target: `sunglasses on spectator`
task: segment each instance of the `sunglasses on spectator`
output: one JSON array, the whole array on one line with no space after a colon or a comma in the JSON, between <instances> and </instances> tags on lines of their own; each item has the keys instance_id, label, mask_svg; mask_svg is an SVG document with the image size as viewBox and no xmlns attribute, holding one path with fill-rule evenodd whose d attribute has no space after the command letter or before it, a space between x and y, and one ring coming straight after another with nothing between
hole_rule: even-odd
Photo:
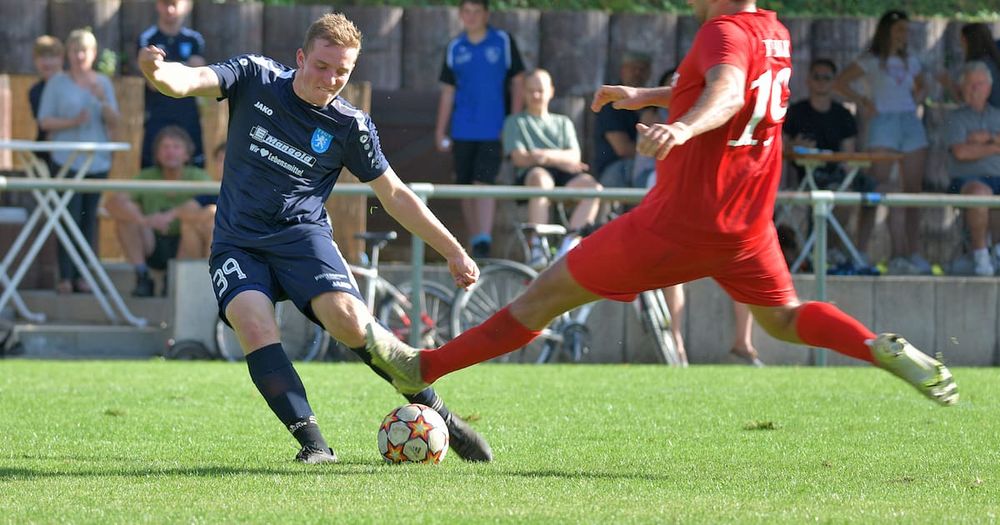
<instances>
[{"instance_id":1,"label":"sunglasses on spectator","mask_svg":"<svg viewBox=\"0 0 1000 525\"><path fill-rule=\"evenodd\" d=\"M833 75L827 74L812 74L812 79L818 81L830 81L833 79Z\"/></svg>"}]
</instances>

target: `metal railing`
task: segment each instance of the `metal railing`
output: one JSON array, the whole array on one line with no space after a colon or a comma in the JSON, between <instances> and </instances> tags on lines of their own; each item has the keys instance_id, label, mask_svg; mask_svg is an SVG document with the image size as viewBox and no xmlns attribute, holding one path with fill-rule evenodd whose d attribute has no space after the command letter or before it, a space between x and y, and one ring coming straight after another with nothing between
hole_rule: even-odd
<instances>
[{"instance_id":1,"label":"metal railing","mask_svg":"<svg viewBox=\"0 0 1000 525\"><path fill-rule=\"evenodd\" d=\"M816 281L816 299L826 301L827 218L835 205L850 205L904 207L940 207L949 206L961 208L979 207L1000 208L1000 196L973 196L931 193L908 194L896 193L887 194L820 191L805 192L778 192L778 204L808 205L812 207L813 223L817 231L817 240L813 250L813 269ZM625 202L638 202L646 195L646 190L625 188L583 189L561 188L547 189L512 186L435 185L428 183L411 183L410 189L425 202L432 198L452 199L469 198L525 199L532 197L547 197L553 200L575 200L594 197ZM221 185L217 182L152 181L118 180L69 180L55 179L45 180L0 176L0 191L61 190L74 190L83 192L127 191L188 193L193 195L218 193ZM421 238L412 235L411 265L413 290L422 289L425 246ZM355 183L335 185L332 193L336 195L375 195L368 185ZM419 302L419 293L415 297L411 318L419 321L422 306ZM411 335L418 338L421 330L411 330ZM819 364L826 362L821 352Z\"/></svg>"}]
</instances>

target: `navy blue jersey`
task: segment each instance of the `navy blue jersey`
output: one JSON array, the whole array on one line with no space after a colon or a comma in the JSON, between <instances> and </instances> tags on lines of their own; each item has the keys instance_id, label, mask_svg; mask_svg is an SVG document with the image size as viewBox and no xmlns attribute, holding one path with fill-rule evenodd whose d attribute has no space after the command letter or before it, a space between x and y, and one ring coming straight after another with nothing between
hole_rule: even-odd
<instances>
[{"instance_id":1,"label":"navy blue jersey","mask_svg":"<svg viewBox=\"0 0 1000 525\"><path fill-rule=\"evenodd\" d=\"M177 35L166 35L154 24L141 33L138 38L138 49L152 45L164 51L166 62L186 62L193 56L203 56L205 43L201 33L183 26ZM147 85L145 101L147 111L151 110L156 111L160 106L169 107L177 107L178 101L196 108L194 99L176 99L160 93Z\"/></svg>"},{"instance_id":2,"label":"navy blue jersey","mask_svg":"<svg viewBox=\"0 0 1000 525\"><path fill-rule=\"evenodd\" d=\"M390 168L381 150L377 133L369 115L354 107L340 96L323 109L307 103L295 94L292 86L295 70L260 55L243 55L208 66L218 74L223 99L228 99L230 113L225 165L216 219L214 241L245 247L265 247L301 240L304 234L323 232L332 236L324 205L342 169L346 167L363 182L370 182Z\"/></svg>"},{"instance_id":3,"label":"navy blue jersey","mask_svg":"<svg viewBox=\"0 0 1000 525\"><path fill-rule=\"evenodd\" d=\"M163 128L169 125L177 125L184 129L194 142L195 150L192 156L192 162L199 167L204 167L204 150L197 101L193 98L175 98L164 95L147 85L145 97L144 134L141 155L141 167L153 166L155 162L152 146L155 135ZM203 56L205 44L202 34L192 29L183 26L176 35L168 35L160 31L155 23L140 34L137 42L139 50L151 44L164 51L166 61L186 63L192 56Z\"/></svg>"}]
</instances>

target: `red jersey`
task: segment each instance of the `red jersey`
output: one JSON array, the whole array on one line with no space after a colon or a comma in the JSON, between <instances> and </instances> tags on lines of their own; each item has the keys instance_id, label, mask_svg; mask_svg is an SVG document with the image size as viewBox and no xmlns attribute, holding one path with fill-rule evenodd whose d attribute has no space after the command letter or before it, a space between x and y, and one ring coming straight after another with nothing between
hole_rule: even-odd
<instances>
[{"instance_id":1,"label":"red jersey","mask_svg":"<svg viewBox=\"0 0 1000 525\"><path fill-rule=\"evenodd\" d=\"M788 82L791 74L790 39L788 31L772 11L760 10L712 18L699 29L689 53L678 67L670 105L671 121L684 116L703 93L706 71L720 64L734 65L746 72L744 105L736 115L720 127L694 137L683 145L673 148L665 159L657 162L657 183L636 211L642 216L639 223L650 230L684 242L700 244L727 244L755 239L771 225L781 170L781 126L786 112L789 95Z\"/></svg>"}]
</instances>

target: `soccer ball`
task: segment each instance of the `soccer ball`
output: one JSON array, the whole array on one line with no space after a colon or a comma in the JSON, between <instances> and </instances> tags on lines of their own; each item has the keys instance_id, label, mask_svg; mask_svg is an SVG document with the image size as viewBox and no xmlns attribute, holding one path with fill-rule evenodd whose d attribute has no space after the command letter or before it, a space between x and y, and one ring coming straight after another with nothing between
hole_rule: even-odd
<instances>
[{"instance_id":1,"label":"soccer ball","mask_svg":"<svg viewBox=\"0 0 1000 525\"><path fill-rule=\"evenodd\" d=\"M436 464L444 459L449 446L449 432L443 419L433 408L420 404L408 404L397 408L388 414L381 423L377 436L378 448L386 462L395 464L404 463L423 463Z\"/></svg>"}]
</instances>

